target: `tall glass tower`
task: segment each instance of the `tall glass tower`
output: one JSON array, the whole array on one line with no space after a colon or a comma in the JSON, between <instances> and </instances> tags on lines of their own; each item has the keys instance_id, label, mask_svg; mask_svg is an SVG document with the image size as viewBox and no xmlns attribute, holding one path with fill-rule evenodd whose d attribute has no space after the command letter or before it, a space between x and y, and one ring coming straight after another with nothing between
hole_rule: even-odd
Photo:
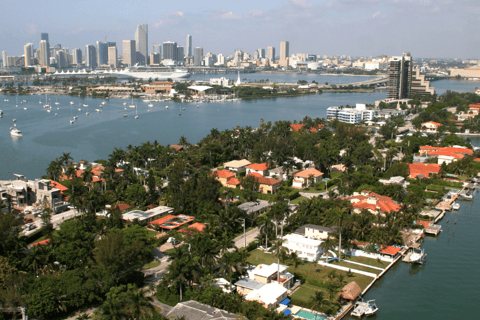
<instances>
[{"instance_id":1,"label":"tall glass tower","mask_svg":"<svg viewBox=\"0 0 480 320\"><path fill-rule=\"evenodd\" d=\"M148 25L146 24L139 24L136 29L135 33L134 38L136 45L137 58L137 62L144 65L147 65L148 49Z\"/></svg>"}]
</instances>

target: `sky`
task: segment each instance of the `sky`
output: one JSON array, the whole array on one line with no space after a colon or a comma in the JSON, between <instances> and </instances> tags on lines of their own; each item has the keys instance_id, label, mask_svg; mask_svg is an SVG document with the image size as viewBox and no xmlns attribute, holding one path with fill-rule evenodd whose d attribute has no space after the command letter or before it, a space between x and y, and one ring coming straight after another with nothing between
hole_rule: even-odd
<instances>
[{"instance_id":1,"label":"sky","mask_svg":"<svg viewBox=\"0 0 480 320\"><path fill-rule=\"evenodd\" d=\"M193 36L193 47L204 47L204 53L210 52L232 55L237 49L253 54L254 50L274 45L278 56L281 40L288 40L290 45L290 54L303 53L326 55L346 55L357 57L401 55L405 51L410 51L414 58L480 58L480 33L477 28L480 17L480 0L251 0L223 1L215 0L180 0L172 1L150 0L137 1L111 0L0 0L2 16L0 20L0 50L6 50L9 55L22 55L25 43L32 42L38 49L41 32L49 33L50 45L60 44L64 47L84 49L86 44L93 44L97 41L116 41L121 55L121 40L133 39L137 24L149 24L149 53L155 43L161 43L168 40L177 42L179 46L185 46L187 33Z\"/></svg>"}]
</instances>

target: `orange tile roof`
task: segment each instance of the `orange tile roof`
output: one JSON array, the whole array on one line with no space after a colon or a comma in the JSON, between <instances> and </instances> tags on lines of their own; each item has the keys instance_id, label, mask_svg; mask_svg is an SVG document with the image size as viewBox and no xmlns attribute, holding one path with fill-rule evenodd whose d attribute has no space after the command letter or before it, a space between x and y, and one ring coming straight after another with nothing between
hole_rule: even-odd
<instances>
[{"instance_id":1,"label":"orange tile roof","mask_svg":"<svg viewBox=\"0 0 480 320\"><path fill-rule=\"evenodd\" d=\"M380 211L380 212L389 213L393 211L396 212L401 211L402 205L395 203L391 197L383 196L373 192L367 190L363 190L362 193L368 194L366 196L362 194L356 196L346 197L342 199L349 200L357 200L359 201L354 203L351 201L354 208L365 210ZM374 197L375 203L369 203L368 200L370 200Z\"/></svg>"},{"instance_id":2,"label":"orange tile roof","mask_svg":"<svg viewBox=\"0 0 480 320\"><path fill-rule=\"evenodd\" d=\"M50 180L52 187L60 190L63 195L64 190L65 191L69 189L68 188L58 182L51 180Z\"/></svg>"},{"instance_id":3,"label":"orange tile roof","mask_svg":"<svg viewBox=\"0 0 480 320\"><path fill-rule=\"evenodd\" d=\"M442 124L437 122L432 121L428 121L421 124L423 125L428 123L438 126L442 126Z\"/></svg>"},{"instance_id":4,"label":"orange tile roof","mask_svg":"<svg viewBox=\"0 0 480 320\"><path fill-rule=\"evenodd\" d=\"M121 212L122 211L126 210L131 209L131 206L125 203L119 203L121 204L117 204L113 206L113 210L114 209L118 208Z\"/></svg>"},{"instance_id":5,"label":"orange tile roof","mask_svg":"<svg viewBox=\"0 0 480 320\"><path fill-rule=\"evenodd\" d=\"M441 165L437 164L417 163L410 163L412 164L407 164L409 165L410 173L413 171L428 173L434 173L439 174L441 170Z\"/></svg>"},{"instance_id":6,"label":"orange tile roof","mask_svg":"<svg viewBox=\"0 0 480 320\"><path fill-rule=\"evenodd\" d=\"M428 228L430 225L430 221L421 220L417 220L416 223L416 225L422 225L425 227L423 228Z\"/></svg>"},{"instance_id":7,"label":"orange tile roof","mask_svg":"<svg viewBox=\"0 0 480 320\"><path fill-rule=\"evenodd\" d=\"M48 245L50 243L50 239L44 239L46 240L42 240L34 243L29 246L31 247L35 247L41 245Z\"/></svg>"},{"instance_id":8,"label":"orange tile roof","mask_svg":"<svg viewBox=\"0 0 480 320\"><path fill-rule=\"evenodd\" d=\"M247 166L246 168L249 168L253 170L260 171L264 171L268 169L269 167L270 166L266 163L255 163Z\"/></svg>"},{"instance_id":9,"label":"orange tile roof","mask_svg":"<svg viewBox=\"0 0 480 320\"><path fill-rule=\"evenodd\" d=\"M225 170L219 170L212 172L212 176L213 175L220 178L228 178L235 177L235 175L234 173L229 171L230 170L223 169Z\"/></svg>"},{"instance_id":10,"label":"orange tile roof","mask_svg":"<svg viewBox=\"0 0 480 320\"><path fill-rule=\"evenodd\" d=\"M383 246L381 252L382 253L390 255L396 255L400 250L401 252L401 248L399 248L391 246Z\"/></svg>"},{"instance_id":11,"label":"orange tile roof","mask_svg":"<svg viewBox=\"0 0 480 320\"><path fill-rule=\"evenodd\" d=\"M293 130L297 132L301 130L305 125L306 124L291 124L290 127ZM310 132L318 132L318 130L319 129L321 129L326 125L322 124L318 124L318 128L318 129L315 127L312 127L310 128Z\"/></svg>"},{"instance_id":12,"label":"orange tile roof","mask_svg":"<svg viewBox=\"0 0 480 320\"><path fill-rule=\"evenodd\" d=\"M194 223L187 228L195 229L200 232L202 232L206 227L206 225L202 223L201 223L198 222Z\"/></svg>"},{"instance_id":13,"label":"orange tile roof","mask_svg":"<svg viewBox=\"0 0 480 320\"><path fill-rule=\"evenodd\" d=\"M480 158L475 158L474 161L480 161Z\"/></svg>"},{"instance_id":14,"label":"orange tile roof","mask_svg":"<svg viewBox=\"0 0 480 320\"><path fill-rule=\"evenodd\" d=\"M240 183L240 181L236 178L232 177L234 178L230 178L227 180L227 184L230 185L239 185Z\"/></svg>"},{"instance_id":15,"label":"orange tile roof","mask_svg":"<svg viewBox=\"0 0 480 320\"><path fill-rule=\"evenodd\" d=\"M251 173L247 175L250 176L254 177L256 181L260 184L269 185L274 185L280 183L281 181L272 178L268 178L264 177L257 173Z\"/></svg>"},{"instance_id":16,"label":"orange tile roof","mask_svg":"<svg viewBox=\"0 0 480 320\"><path fill-rule=\"evenodd\" d=\"M314 178L316 178L323 175L323 173L318 170L314 168L310 168L305 170L304 170L295 174L294 176L296 177L309 178L313 175Z\"/></svg>"},{"instance_id":17,"label":"orange tile roof","mask_svg":"<svg viewBox=\"0 0 480 320\"><path fill-rule=\"evenodd\" d=\"M179 223L171 220L179 216L170 215L168 215L153 221L149 223L157 225L162 228L170 230L175 229L185 224L192 222L195 218L191 216L186 216L189 218L185 220L181 220L184 222Z\"/></svg>"}]
</instances>

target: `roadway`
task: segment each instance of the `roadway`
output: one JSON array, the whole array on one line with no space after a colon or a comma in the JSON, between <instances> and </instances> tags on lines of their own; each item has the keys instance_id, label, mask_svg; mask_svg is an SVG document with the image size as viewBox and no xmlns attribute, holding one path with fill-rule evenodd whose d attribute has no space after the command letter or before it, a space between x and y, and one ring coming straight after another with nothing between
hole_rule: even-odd
<instances>
[{"instance_id":1,"label":"roadway","mask_svg":"<svg viewBox=\"0 0 480 320\"><path fill-rule=\"evenodd\" d=\"M247 247L251 242L255 241L256 238L259 234L259 228L257 227L253 229L252 229L245 233L245 237L244 236L243 234L235 238L234 241L235 247L237 247L239 249L245 247L245 240L246 237L246 241Z\"/></svg>"},{"instance_id":2,"label":"roadway","mask_svg":"<svg viewBox=\"0 0 480 320\"><path fill-rule=\"evenodd\" d=\"M54 215L52 215L51 222L55 229L59 229L59 225L63 222L67 220L71 219L82 214L74 209L70 209L70 210ZM28 224L28 225L32 224L36 225L36 228L32 230L24 230L23 233L26 237L27 236L37 231L41 228L43 223L41 218L37 217L36 219L35 217L33 222Z\"/></svg>"}]
</instances>

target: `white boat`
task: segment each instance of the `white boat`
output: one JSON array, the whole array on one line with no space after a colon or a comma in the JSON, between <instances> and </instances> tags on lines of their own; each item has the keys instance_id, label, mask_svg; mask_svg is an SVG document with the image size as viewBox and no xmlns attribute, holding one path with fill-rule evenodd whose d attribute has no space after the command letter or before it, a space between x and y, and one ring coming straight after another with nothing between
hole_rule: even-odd
<instances>
[{"instance_id":1,"label":"white boat","mask_svg":"<svg viewBox=\"0 0 480 320\"><path fill-rule=\"evenodd\" d=\"M16 122L16 119L14 118L11 120L14 122Z\"/></svg>"},{"instance_id":2,"label":"white boat","mask_svg":"<svg viewBox=\"0 0 480 320\"><path fill-rule=\"evenodd\" d=\"M423 264L425 260L426 256L423 249L418 248L414 248L410 256L409 261L409 262L414 263Z\"/></svg>"},{"instance_id":3,"label":"white boat","mask_svg":"<svg viewBox=\"0 0 480 320\"><path fill-rule=\"evenodd\" d=\"M88 104L83 104L83 107L88 107Z\"/></svg>"},{"instance_id":4,"label":"white boat","mask_svg":"<svg viewBox=\"0 0 480 320\"><path fill-rule=\"evenodd\" d=\"M456 202L455 201L452 205L452 208L455 210L459 210L460 208L460 204Z\"/></svg>"},{"instance_id":5,"label":"white boat","mask_svg":"<svg viewBox=\"0 0 480 320\"><path fill-rule=\"evenodd\" d=\"M79 108L78 107L78 111L81 111L83 109Z\"/></svg>"},{"instance_id":6,"label":"white boat","mask_svg":"<svg viewBox=\"0 0 480 320\"><path fill-rule=\"evenodd\" d=\"M103 110L99 109L95 109L96 112L101 112Z\"/></svg>"},{"instance_id":7,"label":"white boat","mask_svg":"<svg viewBox=\"0 0 480 320\"><path fill-rule=\"evenodd\" d=\"M50 113L51 111L51 109L47 109L47 112Z\"/></svg>"},{"instance_id":8,"label":"white boat","mask_svg":"<svg viewBox=\"0 0 480 320\"><path fill-rule=\"evenodd\" d=\"M58 102L58 97L56 97L56 102L53 104L57 105L61 104Z\"/></svg>"},{"instance_id":9,"label":"white boat","mask_svg":"<svg viewBox=\"0 0 480 320\"><path fill-rule=\"evenodd\" d=\"M22 136L22 132L18 129L14 127L12 128L10 128L10 132L11 136L20 137Z\"/></svg>"},{"instance_id":10,"label":"white boat","mask_svg":"<svg viewBox=\"0 0 480 320\"><path fill-rule=\"evenodd\" d=\"M378 308L375 303L375 300L370 300L366 302L360 301L356 302L354 310L351 313L351 315L357 317L361 317L365 315L367 316L375 314L378 310Z\"/></svg>"},{"instance_id":11,"label":"white boat","mask_svg":"<svg viewBox=\"0 0 480 320\"><path fill-rule=\"evenodd\" d=\"M47 109L49 109L52 107L50 106L52 105L48 104L47 95L46 93L45 98L46 101L45 104L43 107Z\"/></svg>"},{"instance_id":12,"label":"white boat","mask_svg":"<svg viewBox=\"0 0 480 320\"><path fill-rule=\"evenodd\" d=\"M86 112L86 115L89 115L89 112Z\"/></svg>"},{"instance_id":13,"label":"white boat","mask_svg":"<svg viewBox=\"0 0 480 320\"><path fill-rule=\"evenodd\" d=\"M123 102L123 105L126 105L126 102Z\"/></svg>"},{"instance_id":14,"label":"white boat","mask_svg":"<svg viewBox=\"0 0 480 320\"><path fill-rule=\"evenodd\" d=\"M154 106L151 102L150 104L149 102L148 107L153 107Z\"/></svg>"},{"instance_id":15,"label":"white boat","mask_svg":"<svg viewBox=\"0 0 480 320\"><path fill-rule=\"evenodd\" d=\"M58 116L57 112L56 114L55 112L55 116Z\"/></svg>"},{"instance_id":16,"label":"white boat","mask_svg":"<svg viewBox=\"0 0 480 320\"><path fill-rule=\"evenodd\" d=\"M75 121L78 117L79 116L74 116L73 120L74 119Z\"/></svg>"},{"instance_id":17,"label":"white boat","mask_svg":"<svg viewBox=\"0 0 480 320\"><path fill-rule=\"evenodd\" d=\"M101 104L104 105L107 103L104 101L102 101Z\"/></svg>"},{"instance_id":18,"label":"white boat","mask_svg":"<svg viewBox=\"0 0 480 320\"><path fill-rule=\"evenodd\" d=\"M71 119L70 122L70 124L73 124L74 123L74 119Z\"/></svg>"},{"instance_id":19,"label":"white boat","mask_svg":"<svg viewBox=\"0 0 480 320\"><path fill-rule=\"evenodd\" d=\"M165 109L169 109L169 107L167 106L165 106Z\"/></svg>"},{"instance_id":20,"label":"white boat","mask_svg":"<svg viewBox=\"0 0 480 320\"><path fill-rule=\"evenodd\" d=\"M124 113L123 117L127 117L129 115L125 114Z\"/></svg>"},{"instance_id":21,"label":"white boat","mask_svg":"<svg viewBox=\"0 0 480 320\"><path fill-rule=\"evenodd\" d=\"M22 109L27 110L27 108L25 107Z\"/></svg>"},{"instance_id":22,"label":"white boat","mask_svg":"<svg viewBox=\"0 0 480 320\"><path fill-rule=\"evenodd\" d=\"M72 101L70 101L70 104L73 105L75 103Z\"/></svg>"},{"instance_id":23,"label":"white boat","mask_svg":"<svg viewBox=\"0 0 480 320\"><path fill-rule=\"evenodd\" d=\"M0 111L0 115L3 115L3 111L1 109Z\"/></svg>"},{"instance_id":24,"label":"white boat","mask_svg":"<svg viewBox=\"0 0 480 320\"><path fill-rule=\"evenodd\" d=\"M133 96L131 99L131 105L128 106L131 108L136 108L136 107L133 103Z\"/></svg>"},{"instance_id":25,"label":"white boat","mask_svg":"<svg viewBox=\"0 0 480 320\"><path fill-rule=\"evenodd\" d=\"M22 101L25 103L28 101L24 100Z\"/></svg>"}]
</instances>

